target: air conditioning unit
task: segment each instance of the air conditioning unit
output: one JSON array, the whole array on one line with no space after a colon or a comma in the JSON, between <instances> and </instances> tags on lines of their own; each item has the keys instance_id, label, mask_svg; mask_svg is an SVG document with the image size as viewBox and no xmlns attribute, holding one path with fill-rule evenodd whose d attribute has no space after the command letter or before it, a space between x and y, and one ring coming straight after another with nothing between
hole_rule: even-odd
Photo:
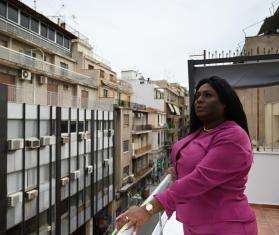
<instances>
[{"instance_id":1,"label":"air conditioning unit","mask_svg":"<svg viewBox=\"0 0 279 235\"><path fill-rule=\"evenodd\" d=\"M71 178L71 180L75 180L79 178L80 176L80 170L77 170L75 171L70 174Z\"/></svg>"},{"instance_id":2,"label":"air conditioning unit","mask_svg":"<svg viewBox=\"0 0 279 235\"><path fill-rule=\"evenodd\" d=\"M26 139L25 141L25 145L26 147L31 149L35 149L40 147L40 140L39 140L36 138L29 138L31 139Z\"/></svg>"},{"instance_id":3,"label":"air conditioning unit","mask_svg":"<svg viewBox=\"0 0 279 235\"><path fill-rule=\"evenodd\" d=\"M47 84L48 79L47 78L46 76L40 75L38 77L38 82L40 85Z\"/></svg>"},{"instance_id":4,"label":"air conditioning unit","mask_svg":"<svg viewBox=\"0 0 279 235\"><path fill-rule=\"evenodd\" d=\"M12 139L8 140L8 150L13 151L11 150L15 150L22 149L24 146L24 140L22 139Z\"/></svg>"},{"instance_id":5,"label":"air conditioning unit","mask_svg":"<svg viewBox=\"0 0 279 235\"><path fill-rule=\"evenodd\" d=\"M104 159L103 166L106 167L109 165L109 159Z\"/></svg>"},{"instance_id":6,"label":"air conditioning unit","mask_svg":"<svg viewBox=\"0 0 279 235\"><path fill-rule=\"evenodd\" d=\"M85 138L86 134L83 132L79 132L78 135L78 140L81 141L85 139L87 138Z\"/></svg>"},{"instance_id":7,"label":"air conditioning unit","mask_svg":"<svg viewBox=\"0 0 279 235\"><path fill-rule=\"evenodd\" d=\"M66 186L69 182L69 177L65 177L61 179L61 186Z\"/></svg>"},{"instance_id":8,"label":"air conditioning unit","mask_svg":"<svg viewBox=\"0 0 279 235\"><path fill-rule=\"evenodd\" d=\"M87 174L92 174L93 172L93 167L94 166L90 165L86 167L86 170Z\"/></svg>"},{"instance_id":9,"label":"air conditioning unit","mask_svg":"<svg viewBox=\"0 0 279 235\"><path fill-rule=\"evenodd\" d=\"M15 207L17 204L22 202L22 192L19 192L15 193L8 195L7 199L7 203L8 207Z\"/></svg>"},{"instance_id":10,"label":"air conditioning unit","mask_svg":"<svg viewBox=\"0 0 279 235\"><path fill-rule=\"evenodd\" d=\"M31 72L27 70L22 69L20 72L19 78L22 80L26 80L31 81L32 75L31 77Z\"/></svg>"},{"instance_id":11,"label":"air conditioning unit","mask_svg":"<svg viewBox=\"0 0 279 235\"><path fill-rule=\"evenodd\" d=\"M85 139L88 139L86 140L91 139L91 133L89 132L85 132Z\"/></svg>"},{"instance_id":12,"label":"air conditioning unit","mask_svg":"<svg viewBox=\"0 0 279 235\"><path fill-rule=\"evenodd\" d=\"M128 183L133 183L135 178L133 174L129 176L127 180Z\"/></svg>"},{"instance_id":13,"label":"air conditioning unit","mask_svg":"<svg viewBox=\"0 0 279 235\"><path fill-rule=\"evenodd\" d=\"M30 191L25 192L25 198L29 201L35 199L38 195L38 190L35 189Z\"/></svg>"},{"instance_id":14,"label":"air conditioning unit","mask_svg":"<svg viewBox=\"0 0 279 235\"><path fill-rule=\"evenodd\" d=\"M67 134L62 134L61 136L61 140L62 144L70 143L69 142L69 135Z\"/></svg>"},{"instance_id":15,"label":"air conditioning unit","mask_svg":"<svg viewBox=\"0 0 279 235\"><path fill-rule=\"evenodd\" d=\"M53 136L43 136L40 138L40 142L41 146L45 146L54 145L55 143L55 137Z\"/></svg>"}]
</instances>

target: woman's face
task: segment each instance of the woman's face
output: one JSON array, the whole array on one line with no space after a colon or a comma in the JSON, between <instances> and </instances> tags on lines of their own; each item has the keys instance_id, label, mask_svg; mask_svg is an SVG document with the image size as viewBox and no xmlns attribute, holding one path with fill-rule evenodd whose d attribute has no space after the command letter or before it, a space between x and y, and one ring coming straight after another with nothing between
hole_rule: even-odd
<instances>
[{"instance_id":1,"label":"woman's face","mask_svg":"<svg viewBox=\"0 0 279 235\"><path fill-rule=\"evenodd\" d=\"M207 83L206 83L199 88L196 93L194 105L195 109L195 112L200 121L204 122L217 121L225 118L225 105L222 104L219 99L218 95L214 89Z\"/></svg>"}]
</instances>

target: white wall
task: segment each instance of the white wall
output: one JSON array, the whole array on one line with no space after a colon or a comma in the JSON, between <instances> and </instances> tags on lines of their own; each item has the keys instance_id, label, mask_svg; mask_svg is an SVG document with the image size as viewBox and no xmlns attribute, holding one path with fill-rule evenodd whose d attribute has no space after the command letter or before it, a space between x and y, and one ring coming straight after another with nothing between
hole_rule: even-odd
<instances>
[{"instance_id":1,"label":"white wall","mask_svg":"<svg viewBox=\"0 0 279 235\"><path fill-rule=\"evenodd\" d=\"M154 90L157 86L153 84L140 84L139 80L129 80L128 82L132 85L133 89L133 93L132 98L131 97L132 102L145 105L148 107L151 107L157 109L161 111L164 111L164 101L162 98L161 100L153 98L155 97L155 95Z\"/></svg>"},{"instance_id":2,"label":"white wall","mask_svg":"<svg viewBox=\"0 0 279 235\"><path fill-rule=\"evenodd\" d=\"M254 162L251 170L248 177L248 182L246 190L246 194L248 197L249 203L275 205L279 205L279 174L278 170L279 164L279 153L273 153L255 152L254 157Z\"/></svg>"}]
</instances>

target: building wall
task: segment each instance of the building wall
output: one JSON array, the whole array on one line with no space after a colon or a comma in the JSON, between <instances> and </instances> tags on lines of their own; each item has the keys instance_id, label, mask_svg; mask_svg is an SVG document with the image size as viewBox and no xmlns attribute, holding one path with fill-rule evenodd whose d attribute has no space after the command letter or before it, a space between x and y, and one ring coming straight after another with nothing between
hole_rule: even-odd
<instances>
[{"instance_id":1,"label":"building wall","mask_svg":"<svg viewBox=\"0 0 279 235\"><path fill-rule=\"evenodd\" d=\"M278 53L279 51L279 36L277 35L260 35L262 36L246 37L245 42L244 48L247 54L248 53L253 55L262 54L269 54Z\"/></svg>"}]
</instances>

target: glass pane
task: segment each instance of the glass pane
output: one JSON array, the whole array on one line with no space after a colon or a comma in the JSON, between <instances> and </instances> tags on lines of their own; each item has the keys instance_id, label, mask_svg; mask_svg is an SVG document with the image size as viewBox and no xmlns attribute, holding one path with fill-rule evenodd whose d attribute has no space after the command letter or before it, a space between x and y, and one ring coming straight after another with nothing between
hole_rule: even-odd
<instances>
[{"instance_id":1,"label":"glass pane","mask_svg":"<svg viewBox=\"0 0 279 235\"><path fill-rule=\"evenodd\" d=\"M64 37L64 47L68 48L69 50L70 46L70 42L68 38Z\"/></svg>"},{"instance_id":2,"label":"glass pane","mask_svg":"<svg viewBox=\"0 0 279 235\"><path fill-rule=\"evenodd\" d=\"M47 38L47 26L43 24L41 24L41 34L42 36Z\"/></svg>"},{"instance_id":3,"label":"glass pane","mask_svg":"<svg viewBox=\"0 0 279 235\"><path fill-rule=\"evenodd\" d=\"M9 19L17 23L18 23L18 9L10 5L9 4L8 11L8 19Z\"/></svg>"},{"instance_id":4,"label":"glass pane","mask_svg":"<svg viewBox=\"0 0 279 235\"><path fill-rule=\"evenodd\" d=\"M49 31L48 37L50 40L55 41L55 30L54 30L50 28L49 27L48 33Z\"/></svg>"},{"instance_id":5,"label":"glass pane","mask_svg":"<svg viewBox=\"0 0 279 235\"><path fill-rule=\"evenodd\" d=\"M31 30L37 33L39 33L39 21L35 20L37 19L32 18L31 21Z\"/></svg>"},{"instance_id":6,"label":"glass pane","mask_svg":"<svg viewBox=\"0 0 279 235\"><path fill-rule=\"evenodd\" d=\"M20 23L21 25L22 26L26 28L29 28L29 20L30 20L28 15L23 13L21 13Z\"/></svg>"},{"instance_id":7,"label":"glass pane","mask_svg":"<svg viewBox=\"0 0 279 235\"><path fill-rule=\"evenodd\" d=\"M5 3L1 1L0 2L0 15L4 17L6 17L6 10L7 12L6 7L6 3Z\"/></svg>"},{"instance_id":8,"label":"glass pane","mask_svg":"<svg viewBox=\"0 0 279 235\"><path fill-rule=\"evenodd\" d=\"M57 33L56 37L56 41L59 45L63 46L63 35L59 33Z\"/></svg>"}]
</instances>

